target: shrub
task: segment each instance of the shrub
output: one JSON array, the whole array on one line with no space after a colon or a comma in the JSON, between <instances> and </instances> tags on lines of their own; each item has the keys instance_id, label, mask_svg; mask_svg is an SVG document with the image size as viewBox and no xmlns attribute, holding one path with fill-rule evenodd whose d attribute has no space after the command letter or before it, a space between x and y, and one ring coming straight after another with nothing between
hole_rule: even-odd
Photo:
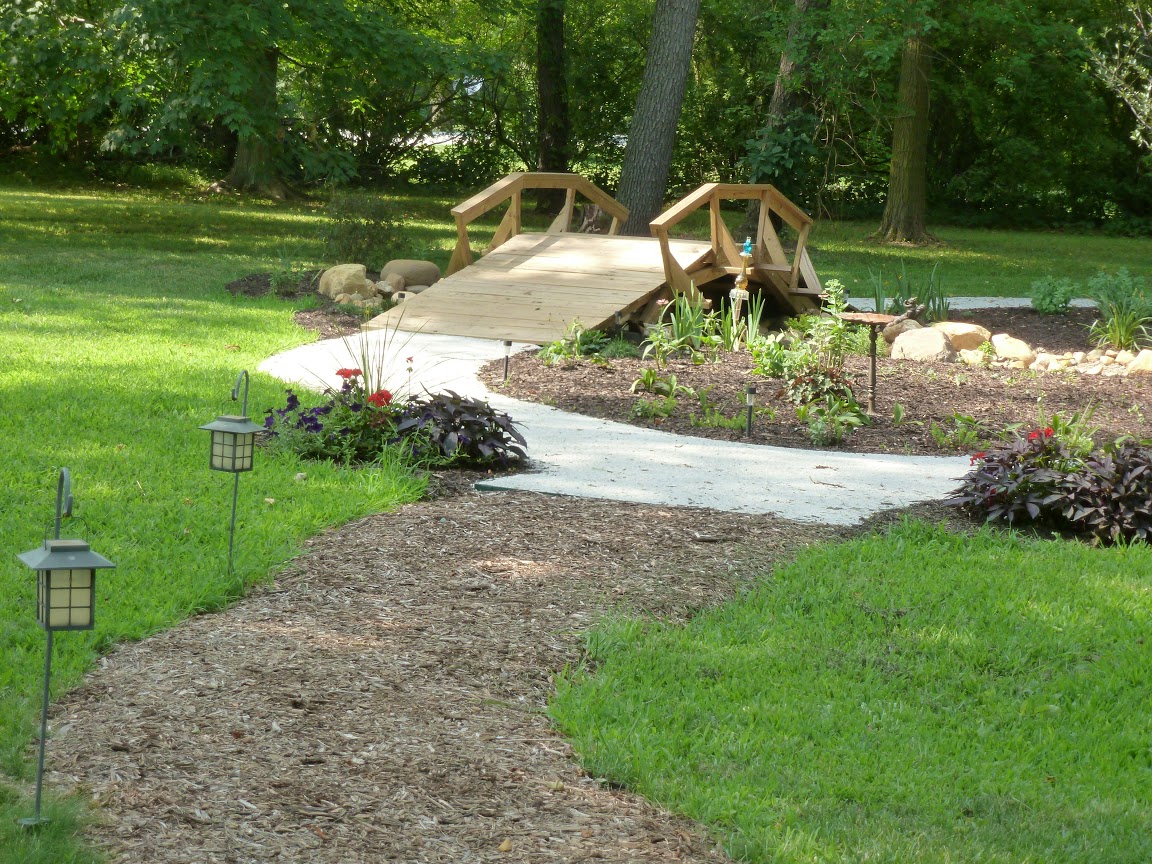
<instances>
[{"instance_id":1,"label":"shrub","mask_svg":"<svg viewBox=\"0 0 1152 864\"><path fill-rule=\"evenodd\" d=\"M333 195L326 209L327 220L321 230L327 256L330 260L342 263L361 263L371 270L378 270L386 261L394 258L415 257L420 252L405 233L402 223L402 215L394 203L378 195L345 193L338 193Z\"/></svg>"},{"instance_id":2,"label":"shrub","mask_svg":"<svg viewBox=\"0 0 1152 864\"><path fill-rule=\"evenodd\" d=\"M545 365L570 364L581 357L593 357L599 355L601 351L609 345L610 340L607 334L600 330L588 329L578 320L574 320L568 327L564 336L557 340L542 347L537 355Z\"/></svg>"},{"instance_id":3,"label":"shrub","mask_svg":"<svg viewBox=\"0 0 1152 864\"><path fill-rule=\"evenodd\" d=\"M1083 459L1072 452L1050 427L1033 431L1004 449L973 455L973 467L950 502L990 521L1043 524L1100 542L1147 541L1152 533L1152 448L1141 442L1121 439Z\"/></svg>"},{"instance_id":4,"label":"shrub","mask_svg":"<svg viewBox=\"0 0 1152 864\"><path fill-rule=\"evenodd\" d=\"M1146 326L1152 318L1152 302L1147 295L1143 278L1131 276L1125 267L1112 274L1102 271L1087 282L1087 292L1097 305L1098 317L1091 326L1090 335L1098 345L1122 349L1133 349L1151 338Z\"/></svg>"},{"instance_id":5,"label":"shrub","mask_svg":"<svg viewBox=\"0 0 1152 864\"><path fill-rule=\"evenodd\" d=\"M289 389L285 408L267 410L264 425L277 446L306 458L331 460L348 464L373 462L395 437L394 425L398 410L390 391L383 389L366 392L364 374L359 368L337 370L343 380L341 390L326 390L327 400L314 407L304 407L295 393Z\"/></svg>"},{"instance_id":6,"label":"shrub","mask_svg":"<svg viewBox=\"0 0 1152 864\"><path fill-rule=\"evenodd\" d=\"M1066 278L1056 279L1050 275L1033 282L1031 286L1031 304L1033 308L1044 314L1064 314L1069 311L1072 298L1081 291L1081 286Z\"/></svg>"},{"instance_id":7,"label":"shrub","mask_svg":"<svg viewBox=\"0 0 1152 864\"><path fill-rule=\"evenodd\" d=\"M507 414L499 413L486 402L447 391L441 393L412 398L397 418L395 434L409 445L417 458L431 463L506 468L524 459L526 441Z\"/></svg>"},{"instance_id":8,"label":"shrub","mask_svg":"<svg viewBox=\"0 0 1152 864\"><path fill-rule=\"evenodd\" d=\"M826 395L821 401L798 405L796 411L798 419L808 425L811 439L817 446L839 445L855 430L868 422L868 417L850 394L845 398L838 398L832 395Z\"/></svg>"},{"instance_id":9,"label":"shrub","mask_svg":"<svg viewBox=\"0 0 1152 864\"><path fill-rule=\"evenodd\" d=\"M850 399L855 401L849 380L839 365L825 365L823 359L829 356L827 352L820 354L810 342L798 341L791 347L786 347L779 341L758 340L752 347L753 373L783 380L785 393L793 404L800 405L823 400L829 396L839 399Z\"/></svg>"}]
</instances>

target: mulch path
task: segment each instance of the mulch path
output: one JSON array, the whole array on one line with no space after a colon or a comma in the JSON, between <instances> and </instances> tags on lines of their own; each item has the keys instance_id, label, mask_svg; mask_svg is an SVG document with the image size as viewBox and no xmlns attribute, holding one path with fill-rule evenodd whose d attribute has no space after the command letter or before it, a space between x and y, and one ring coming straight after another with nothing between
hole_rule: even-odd
<instances>
[{"instance_id":1,"label":"mulch path","mask_svg":"<svg viewBox=\"0 0 1152 864\"><path fill-rule=\"evenodd\" d=\"M1096 409L1091 424L1100 427L1099 443L1124 435L1152 438L1152 376L1106 377L1074 373L1039 374L1016 370L975 368L956 363L915 363L878 359L876 418L835 449L854 452L942 455L985 448L999 431L1015 424L1032 429L1038 424L1041 405L1046 415L1055 412L1066 418L1090 405ZM693 419L702 413L697 399L684 395L670 418L647 420L634 417L631 410L641 398L652 398L650 394L629 392L634 380L653 363L636 359L620 359L603 366L587 361L547 367L528 352L513 357L508 384L504 386L502 360L488 365L479 376L491 389L518 399L545 403L572 412L685 435L814 450L806 426L797 421L794 410L781 391L783 382L752 375L750 355L743 352L725 356L723 362L694 365L687 359L673 360L662 374L674 373L678 384L708 392L708 401L726 417L745 416L745 385L757 384L759 405L773 411L774 419L758 414L751 439L743 431L696 426ZM996 333L1005 332L1052 353L1090 349L1086 329L1093 319L1090 310L1074 310L1066 316L1046 316L1029 309L984 309L955 315L953 319L973 321ZM978 446L943 446L933 437L931 429L954 430L956 414L971 418L986 430ZM850 355L845 365L860 403L865 404L868 388L868 357ZM904 408L904 422L897 426L892 419L896 402Z\"/></svg>"},{"instance_id":2,"label":"mulch path","mask_svg":"<svg viewBox=\"0 0 1152 864\"><path fill-rule=\"evenodd\" d=\"M78 688L54 705L49 785L77 790L94 803L96 821L88 834L119 864L237 864L241 862L518 861L727 861L700 827L580 770L568 744L552 729L544 709L557 673L582 661L582 634L606 615L640 614L678 622L727 598L805 546L846 535L845 530L763 516L637 505L516 492L480 493L470 488L473 477L448 474L439 496L321 534L276 581L220 614L204 615L141 642L118 646ZM916 510L937 519L939 508Z\"/></svg>"}]
</instances>

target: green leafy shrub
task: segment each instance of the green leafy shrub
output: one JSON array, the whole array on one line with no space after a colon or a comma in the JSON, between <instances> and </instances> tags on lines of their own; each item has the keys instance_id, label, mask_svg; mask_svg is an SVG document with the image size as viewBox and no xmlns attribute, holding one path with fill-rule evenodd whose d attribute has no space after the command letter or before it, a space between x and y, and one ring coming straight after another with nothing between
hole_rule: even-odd
<instances>
[{"instance_id":1,"label":"green leafy shrub","mask_svg":"<svg viewBox=\"0 0 1152 864\"><path fill-rule=\"evenodd\" d=\"M797 418L808 426L811 439L817 446L839 445L854 431L868 422L867 416L852 396L840 397L825 395L822 400L799 405L796 407Z\"/></svg>"},{"instance_id":2,"label":"green leafy shrub","mask_svg":"<svg viewBox=\"0 0 1152 864\"><path fill-rule=\"evenodd\" d=\"M973 466L950 502L990 521L1042 524L1099 542L1147 541L1152 533L1152 449L1142 442L1119 440L1083 459L1071 451L1049 426L1016 438L1008 447L972 456Z\"/></svg>"},{"instance_id":3,"label":"green leafy shrub","mask_svg":"<svg viewBox=\"0 0 1152 864\"><path fill-rule=\"evenodd\" d=\"M671 394L652 400L641 398L633 405L631 412L634 417L651 420L667 418L674 412L678 404L677 396Z\"/></svg>"},{"instance_id":4,"label":"green leafy shrub","mask_svg":"<svg viewBox=\"0 0 1152 864\"><path fill-rule=\"evenodd\" d=\"M610 344L609 336L602 331L587 328L578 320L574 320L568 327L564 336L557 340L542 347L537 355L545 365L570 364L582 357L595 357Z\"/></svg>"},{"instance_id":5,"label":"green leafy shrub","mask_svg":"<svg viewBox=\"0 0 1152 864\"><path fill-rule=\"evenodd\" d=\"M509 415L498 412L486 402L447 391L410 399L398 417L395 426L395 435L407 444L418 459L441 464L507 468L524 459L526 442Z\"/></svg>"},{"instance_id":6,"label":"green leafy shrub","mask_svg":"<svg viewBox=\"0 0 1152 864\"><path fill-rule=\"evenodd\" d=\"M656 369L643 369L641 375L632 383L631 392L635 393L643 390L658 396L678 396L682 394L692 396L696 395L695 391L690 387L678 384L677 376L671 373L662 377Z\"/></svg>"},{"instance_id":7,"label":"green leafy shrub","mask_svg":"<svg viewBox=\"0 0 1152 864\"><path fill-rule=\"evenodd\" d=\"M327 257L334 262L363 264L370 270L379 270L384 263L394 258L417 257L422 253L405 233L402 222L403 215L392 201L378 195L340 192L333 195L326 209L327 218L321 230Z\"/></svg>"},{"instance_id":8,"label":"green leafy shrub","mask_svg":"<svg viewBox=\"0 0 1152 864\"><path fill-rule=\"evenodd\" d=\"M264 425L275 445L305 458L326 459L347 464L373 462L395 438L394 426L399 411L391 392L385 389L366 390L364 372L356 367L337 370L344 383L339 390L326 390L326 400L317 406L305 407L293 391L288 388L285 408L267 410Z\"/></svg>"},{"instance_id":9,"label":"green leafy shrub","mask_svg":"<svg viewBox=\"0 0 1152 864\"><path fill-rule=\"evenodd\" d=\"M1066 278L1056 279L1051 276L1047 276L1042 279L1034 281L1031 285L1031 304L1033 308L1044 314L1066 314L1070 308L1071 300L1082 290L1080 285Z\"/></svg>"},{"instance_id":10,"label":"green leafy shrub","mask_svg":"<svg viewBox=\"0 0 1152 864\"><path fill-rule=\"evenodd\" d=\"M284 408L268 410L264 423L273 446L306 458L354 464L373 463L389 447L403 442L415 460L429 465L484 466L507 467L524 458L525 441L508 415L496 412L487 403L448 392L411 398L401 404L388 389L366 387L367 376L357 367L337 370L344 383L339 390L326 390L326 399L316 406L306 407L291 389Z\"/></svg>"},{"instance_id":11,"label":"green leafy shrub","mask_svg":"<svg viewBox=\"0 0 1152 864\"><path fill-rule=\"evenodd\" d=\"M1090 327L1090 336L1100 347L1108 346L1121 350L1138 348L1142 342L1147 342L1152 339L1146 326L1152 319L1152 303L1147 294L1144 278L1131 276L1126 268L1121 268L1114 274L1101 271L1087 283L1087 294L1097 305L1098 317Z\"/></svg>"}]
</instances>

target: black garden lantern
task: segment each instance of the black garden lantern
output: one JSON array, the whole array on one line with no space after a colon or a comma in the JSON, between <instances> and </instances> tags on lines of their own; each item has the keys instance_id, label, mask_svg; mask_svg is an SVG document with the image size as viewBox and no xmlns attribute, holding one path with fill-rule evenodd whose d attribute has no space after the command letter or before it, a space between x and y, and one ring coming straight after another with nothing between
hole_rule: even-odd
<instances>
[{"instance_id":1,"label":"black garden lantern","mask_svg":"<svg viewBox=\"0 0 1152 864\"><path fill-rule=\"evenodd\" d=\"M23 827L36 827L49 820L41 816L42 787L47 729L53 638L54 631L80 631L93 629L95 616L96 570L115 568L115 564L94 551L85 540L60 538L62 517L72 515L73 502L69 469L62 468L59 476L53 539L46 539L41 547L19 554L18 559L37 574L37 620L47 634L34 817L18 820Z\"/></svg>"},{"instance_id":2,"label":"black garden lantern","mask_svg":"<svg viewBox=\"0 0 1152 864\"><path fill-rule=\"evenodd\" d=\"M231 400L237 401L243 384L242 414L238 415L222 415L212 422L199 427L210 432L211 443L209 467L214 470L233 474L235 478L228 550L228 573L233 573L233 552L240 474L252 470L255 450L255 434L263 428L252 422L247 414L249 376L247 370L242 370L231 392Z\"/></svg>"}]
</instances>

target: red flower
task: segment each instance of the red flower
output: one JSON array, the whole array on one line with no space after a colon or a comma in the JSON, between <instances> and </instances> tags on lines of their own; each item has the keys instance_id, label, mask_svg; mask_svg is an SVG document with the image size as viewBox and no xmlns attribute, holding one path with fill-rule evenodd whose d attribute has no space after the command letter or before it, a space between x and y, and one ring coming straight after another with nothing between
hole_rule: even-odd
<instances>
[{"instance_id":1,"label":"red flower","mask_svg":"<svg viewBox=\"0 0 1152 864\"><path fill-rule=\"evenodd\" d=\"M973 465L978 461L984 459L986 456L986 451L981 451L974 454L970 457L970 464Z\"/></svg>"},{"instance_id":2,"label":"red flower","mask_svg":"<svg viewBox=\"0 0 1152 864\"><path fill-rule=\"evenodd\" d=\"M1041 437L1041 430L1035 430L1028 433L1027 440L1030 441L1034 441Z\"/></svg>"},{"instance_id":3,"label":"red flower","mask_svg":"<svg viewBox=\"0 0 1152 864\"><path fill-rule=\"evenodd\" d=\"M384 407L391 403L393 396L388 390L380 390L367 397L367 402L377 407Z\"/></svg>"},{"instance_id":4,"label":"red flower","mask_svg":"<svg viewBox=\"0 0 1152 864\"><path fill-rule=\"evenodd\" d=\"M342 368L337 370L336 374L341 378L348 379L362 375L362 370L358 368Z\"/></svg>"},{"instance_id":5,"label":"red flower","mask_svg":"<svg viewBox=\"0 0 1152 864\"><path fill-rule=\"evenodd\" d=\"M1052 437L1055 431L1050 427L1044 428L1044 433L1045 437Z\"/></svg>"}]
</instances>

